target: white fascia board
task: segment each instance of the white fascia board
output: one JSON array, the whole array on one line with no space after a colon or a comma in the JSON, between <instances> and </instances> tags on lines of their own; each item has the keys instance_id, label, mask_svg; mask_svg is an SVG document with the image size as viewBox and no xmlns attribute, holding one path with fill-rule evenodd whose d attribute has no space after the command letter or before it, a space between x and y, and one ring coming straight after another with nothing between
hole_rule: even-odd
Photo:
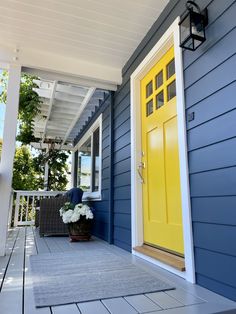
<instances>
[{"instance_id":1,"label":"white fascia board","mask_svg":"<svg viewBox=\"0 0 236 314\"><path fill-rule=\"evenodd\" d=\"M98 64L91 61L83 60L78 58L74 58L68 57L62 55L50 53L46 51L29 49L30 48L17 48L8 46L0 45L0 62L7 63L16 63L24 67L43 70L51 72L59 73L72 76L84 78L88 80L92 80L97 81L103 83L107 83L116 86L121 84L122 80L121 68L110 67L103 64ZM90 84L87 86L91 86Z\"/></svg>"}]
</instances>

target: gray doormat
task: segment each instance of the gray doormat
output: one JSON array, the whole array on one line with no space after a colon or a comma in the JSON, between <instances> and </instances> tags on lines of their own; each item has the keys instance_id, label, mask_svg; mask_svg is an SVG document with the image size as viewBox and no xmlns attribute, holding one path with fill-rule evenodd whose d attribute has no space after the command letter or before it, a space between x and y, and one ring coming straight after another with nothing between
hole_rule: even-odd
<instances>
[{"instance_id":1,"label":"gray doormat","mask_svg":"<svg viewBox=\"0 0 236 314\"><path fill-rule=\"evenodd\" d=\"M133 264L126 258L115 254L105 249L95 249L93 250L88 250L59 253L43 254L32 256L30 258L36 307L52 306L73 303L125 296L168 290L173 289L173 287L145 271L141 268Z\"/></svg>"}]
</instances>

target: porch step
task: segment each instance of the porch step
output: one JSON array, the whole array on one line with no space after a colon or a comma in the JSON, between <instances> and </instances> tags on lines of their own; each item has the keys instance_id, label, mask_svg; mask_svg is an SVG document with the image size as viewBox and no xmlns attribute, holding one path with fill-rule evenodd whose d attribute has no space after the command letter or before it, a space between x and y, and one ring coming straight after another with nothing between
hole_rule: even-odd
<instances>
[{"instance_id":1,"label":"porch step","mask_svg":"<svg viewBox=\"0 0 236 314\"><path fill-rule=\"evenodd\" d=\"M145 245L135 247L134 250L140 253L150 257L164 263L177 269L180 271L185 271L185 262L183 257L180 257L175 255L161 250L144 244Z\"/></svg>"}]
</instances>

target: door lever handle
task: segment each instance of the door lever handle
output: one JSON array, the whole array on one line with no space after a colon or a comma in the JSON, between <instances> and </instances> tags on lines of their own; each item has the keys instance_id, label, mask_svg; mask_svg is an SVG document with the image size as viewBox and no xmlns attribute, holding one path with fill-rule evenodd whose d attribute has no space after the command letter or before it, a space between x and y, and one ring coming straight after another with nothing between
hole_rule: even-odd
<instances>
[{"instance_id":1,"label":"door lever handle","mask_svg":"<svg viewBox=\"0 0 236 314\"><path fill-rule=\"evenodd\" d=\"M141 168L142 170L145 166L146 165L142 162L141 162L138 167L137 170L139 176L142 184L146 183L144 181L144 179L142 175Z\"/></svg>"}]
</instances>

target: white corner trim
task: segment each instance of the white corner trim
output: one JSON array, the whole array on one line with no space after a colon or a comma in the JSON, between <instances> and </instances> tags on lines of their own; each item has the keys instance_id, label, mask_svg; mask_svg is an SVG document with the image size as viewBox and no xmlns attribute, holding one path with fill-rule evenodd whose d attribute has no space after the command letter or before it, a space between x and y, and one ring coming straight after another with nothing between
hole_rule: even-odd
<instances>
[{"instance_id":1,"label":"white corner trim","mask_svg":"<svg viewBox=\"0 0 236 314\"><path fill-rule=\"evenodd\" d=\"M92 191L84 192L83 196L85 200L89 198L93 200L101 200L101 194L102 174L102 112L92 125L84 135L75 146L73 150L74 150L74 152L78 150L89 137L91 137L94 131L99 127L100 130L99 135L99 148L100 160L99 165L100 169L99 182L99 191L93 192ZM93 155L93 138L92 136L91 150L91 155ZM91 169L92 167L92 157L91 159ZM92 188L92 182L91 180L90 185ZM91 175L91 179L92 181L92 177Z\"/></svg>"},{"instance_id":2,"label":"white corner trim","mask_svg":"<svg viewBox=\"0 0 236 314\"><path fill-rule=\"evenodd\" d=\"M186 271L177 274L192 283L195 283L194 252L193 248L192 225L191 212L188 170L187 145L186 136L185 109L184 94L183 66L182 61L182 50L179 46L179 16L172 24L148 54L145 58L131 75L131 201L132 247L143 245L143 221L142 198L142 185L137 174L137 167L141 160L141 135L140 82L145 75L156 63L165 52L174 44L175 55L176 75L177 104L178 126L179 153L180 165L181 196L182 202L182 211L184 242L185 263ZM176 270L162 263L154 263L176 274ZM153 262L153 259L141 255L146 259ZM133 252L134 255L138 254Z\"/></svg>"}]
</instances>

